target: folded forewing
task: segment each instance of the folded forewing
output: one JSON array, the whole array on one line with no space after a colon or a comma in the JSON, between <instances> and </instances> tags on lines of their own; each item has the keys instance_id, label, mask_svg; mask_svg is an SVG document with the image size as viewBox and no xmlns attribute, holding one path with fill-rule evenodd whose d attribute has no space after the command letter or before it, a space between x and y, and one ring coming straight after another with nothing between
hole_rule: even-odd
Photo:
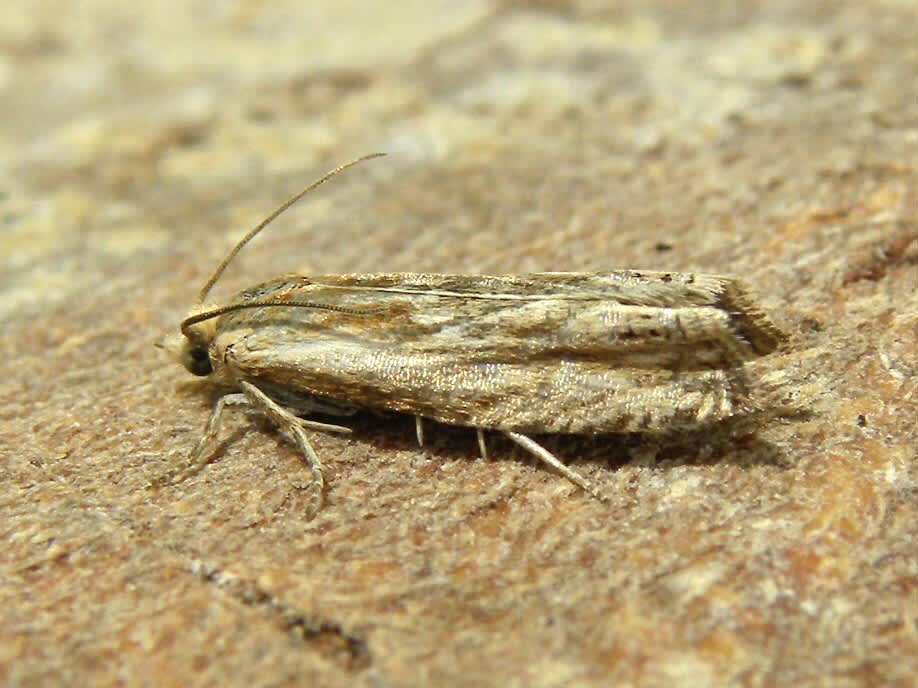
<instances>
[{"instance_id":1,"label":"folded forewing","mask_svg":"<svg viewBox=\"0 0 918 688\"><path fill-rule=\"evenodd\" d=\"M342 310L277 306L227 315L218 324L217 348L224 353L231 375L356 405L414 413L451 423L522 431L585 432L662 429L723 418L736 412L743 405L742 362L773 349L781 335L734 281L719 276L622 272L599 274L547 273L509 277L389 274L282 279L240 294L239 300L271 298L333 306Z\"/></svg>"}]
</instances>

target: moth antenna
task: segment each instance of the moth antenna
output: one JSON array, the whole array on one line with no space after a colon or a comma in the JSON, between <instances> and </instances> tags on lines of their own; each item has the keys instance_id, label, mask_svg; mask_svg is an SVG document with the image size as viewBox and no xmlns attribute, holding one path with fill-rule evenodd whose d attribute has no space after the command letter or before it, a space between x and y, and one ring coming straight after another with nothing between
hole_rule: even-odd
<instances>
[{"instance_id":1,"label":"moth antenna","mask_svg":"<svg viewBox=\"0 0 918 688\"><path fill-rule=\"evenodd\" d=\"M378 152L362 156L340 165L322 176L310 184L301 191L283 203L238 241L232 249L220 263L200 291L197 299L196 306L200 306L227 267L244 246L275 219L309 192L348 168L364 161L386 155Z\"/></svg>"},{"instance_id":2,"label":"moth antenna","mask_svg":"<svg viewBox=\"0 0 918 688\"><path fill-rule=\"evenodd\" d=\"M283 301L272 299L266 299L239 303L234 303L218 307L186 317L182 322L180 326L181 331L186 338L191 339L195 336L191 326L238 310L273 307L300 308L305 308L328 311L357 316L370 315L380 312L381 308L375 308L361 309L309 301Z\"/></svg>"}]
</instances>

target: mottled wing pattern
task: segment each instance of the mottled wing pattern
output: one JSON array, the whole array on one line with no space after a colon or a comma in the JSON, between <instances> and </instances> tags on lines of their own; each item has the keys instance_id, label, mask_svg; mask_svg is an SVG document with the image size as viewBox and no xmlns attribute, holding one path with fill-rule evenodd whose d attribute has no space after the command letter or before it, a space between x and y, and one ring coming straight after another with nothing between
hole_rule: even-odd
<instances>
[{"instance_id":1,"label":"mottled wing pattern","mask_svg":"<svg viewBox=\"0 0 918 688\"><path fill-rule=\"evenodd\" d=\"M223 376L231 380L247 380L267 390L282 388L339 403L415 414L451 424L524 432L577 433L666 430L720 420L745 411L744 362L775 349L783 337L735 280L726 277L680 273L622 271L607 273L543 273L515 276L388 274L281 278L240 293L236 302L266 298L303 301L347 308L347 313L311 308L270 307L233 313L218 320L211 357L224 363Z\"/></svg>"}]
</instances>

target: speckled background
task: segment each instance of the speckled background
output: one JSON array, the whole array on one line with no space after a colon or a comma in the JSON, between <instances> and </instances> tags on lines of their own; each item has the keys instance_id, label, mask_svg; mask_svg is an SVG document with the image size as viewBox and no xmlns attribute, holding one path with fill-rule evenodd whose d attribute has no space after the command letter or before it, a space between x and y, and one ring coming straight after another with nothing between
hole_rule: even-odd
<instances>
[{"instance_id":1,"label":"speckled background","mask_svg":"<svg viewBox=\"0 0 918 688\"><path fill-rule=\"evenodd\" d=\"M913 2L401 2L63 2L6 3L0 21L0 453L2 457L0 583L0 682L6 685L638 686L914 686L918 667L918 511L916 439L918 351L918 10ZM792 339L788 350L757 363L757 373L800 413L781 414L730 437L620 438L551 444L611 497L602 505L497 440L483 462L471 432L428 426L429 447L417 449L410 419L359 419L353 437L311 436L327 467L326 508L311 522L288 480L301 461L266 423L237 413L227 419L224 450L198 476L154 492L144 487L194 446L216 394L159 355L150 343L179 322L208 273L240 233L317 174L355 155L380 149L390 155L341 176L288 214L246 250L218 288L216 297L282 272L599 270L628 267L741 273Z\"/></svg>"}]
</instances>

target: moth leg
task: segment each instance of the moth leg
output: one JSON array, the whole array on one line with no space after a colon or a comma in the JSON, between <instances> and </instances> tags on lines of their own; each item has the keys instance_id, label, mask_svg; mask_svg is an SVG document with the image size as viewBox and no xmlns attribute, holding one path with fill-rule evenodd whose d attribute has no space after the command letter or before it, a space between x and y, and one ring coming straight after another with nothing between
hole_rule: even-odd
<instances>
[{"instance_id":1,"label":"moth leg","mask_svg":"<svg viewBox=\"0 0 918 688\"><path fill-rule=\"evenodd\" d=\"M310 501L307 511L307 518L312 518L318 511L321 505L324 482L321 462L309 442L301 426L302 420L272 400L259 389L250 383L241 380L240 385L248 401L276 424L281 431L294 441L308 463L311 473L311 479L307 487L310 495Z\"/></svg>"},{"instance_id":2,"label":"moth leg","mask_svg":"<svg viewBox=\"0 0 918 688\"><path fill-rule=\"evenodd\" d=\"M212 455L207 450L213 443L219 431L223 411L226 406L249 405L249 399L242 393L231 393L219 398L202 435L183 466L174 469L152 479L151 486L156 487L179 483L201 471L210 462Z\"/></svg>"},{"instance_id":3,"label":"moth leg","mask_svg":"<svg viewBox=\"0 0 918 688\"><path fill-rule=\"evenodd\" d=\"M423 420L421 416L415 415L416 435L419 447L424 447L424 439Z\"/></svg>"},{"instance_id":4,"label":"moth leg","mask_svg":"<svg viewBox=\"0 0 918 688\"><path fill-rule=\"evenodd\" d=\"M480 452L481 458L488 461L488 454L485 439L484 431L480 428L476 428L477 439Z\"/></svg>"},{"instance_id":5,"label":"moth leg","mask_svg":"<svg viewBox=\"0 0 918 688\"><path fill-rule=\"evenodd\" d=\"M291 415L292 417L297 424L304 428L314 430L344 434L352 434L352 429L348 427L334 424L330 424L301 418L292 414Z\"/></svg>"},{"instance_id":6,"label":"moth leg","mask_svg":"<svg viewBox=\"0 0 918 688\"><path fill-rule=\"evenodd\" d=\"M509 431L505 433L507 437L556 470L573 483L600 501L606 501L606 498L602 495L582 476L568 467L546 449L527 436L519 433Z\"/></svg>"}]
</instances>

